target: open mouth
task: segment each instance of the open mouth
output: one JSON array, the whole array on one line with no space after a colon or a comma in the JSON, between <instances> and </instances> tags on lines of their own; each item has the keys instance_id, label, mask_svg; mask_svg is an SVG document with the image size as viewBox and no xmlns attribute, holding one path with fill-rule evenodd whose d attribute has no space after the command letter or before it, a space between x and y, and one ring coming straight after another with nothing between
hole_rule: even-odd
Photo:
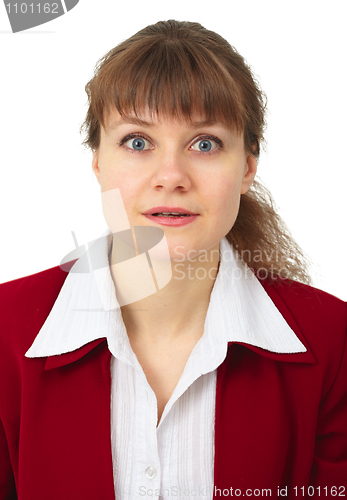
<instances>
[{"instance_id":1,"label":"open mouth","mask_svg":"<svg viewBox=\"0 0 347 500\"><path fill-rule=\"evenodd\" d=\"M155 213L142 214L146 217L151 220L155 223L166 226L183 226L187 225L191 223L197 219L199 214L190 214L174 212L153 212Z\"/></svg>"}]
</instances>

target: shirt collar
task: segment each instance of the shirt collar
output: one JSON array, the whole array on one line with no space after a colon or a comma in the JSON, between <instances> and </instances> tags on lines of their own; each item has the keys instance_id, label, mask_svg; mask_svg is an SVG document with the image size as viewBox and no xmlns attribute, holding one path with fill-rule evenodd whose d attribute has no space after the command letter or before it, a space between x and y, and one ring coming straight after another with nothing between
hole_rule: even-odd
<instances>
[{"instance_id":1,"label":"shirt collar","mask_svg":"<svg viewBox=\"0 0 347 500\"><path fill-rule=\"evenodd\" d=\"M25 356L30 358L52 356L74 351L88 343L106 337L109 349L113 355L129 364L136 364L136 356L131 349L108 264L108 257L112 235L108 232L96 241L100 258L105 264L98 269L88 272L76 272L79 260L72 267L63 285L55 303L43 326ZM307 350L285 320L251 270L242 262L225 237L220 242L220 267L211 294L205 324L206 335L214 345L231 342L244 343L276 353L301 353Z\"/></svg>"}]
</instances>

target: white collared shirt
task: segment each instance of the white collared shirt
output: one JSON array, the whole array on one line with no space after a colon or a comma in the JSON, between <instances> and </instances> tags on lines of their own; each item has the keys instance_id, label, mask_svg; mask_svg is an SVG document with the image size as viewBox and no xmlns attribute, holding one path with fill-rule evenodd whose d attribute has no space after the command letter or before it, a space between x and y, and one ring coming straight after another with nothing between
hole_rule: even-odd
<instances>
[{"instance_id":1,"label":"white collared shirt","mask_svg":"<svg viewBox=\"0 0 347 500\"><path fill-rule=\"evenodd\" d=\"M288 325L252 272L240 261L227 240L223 238L220 243L220 266L211 294L203 334L193 349L178 383L165 408L157 427L157 400L131 347L116 296L114 285L108 265L89 273L69 273L51 312L26 356L33 357L56 355L72 351L95 339L106 337L111 354L111 437L115 493L117 500L189 498L193 497L198 500L213 499L214 427L216 385L216 370L226 357L228 342L239 341L280 353L305 352L305 348ZM110 238L104 238L104 262L108 261Z\"/></svg>"}]
</instances>

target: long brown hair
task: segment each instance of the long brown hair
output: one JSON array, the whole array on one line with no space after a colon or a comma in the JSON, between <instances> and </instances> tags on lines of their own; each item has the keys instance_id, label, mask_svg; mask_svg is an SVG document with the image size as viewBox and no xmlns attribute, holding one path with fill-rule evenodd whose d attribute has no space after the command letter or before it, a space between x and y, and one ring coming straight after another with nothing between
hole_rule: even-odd
<instances>
[{"instance_id":1,"label":"long brown hair","mask_svg":"<svg viewBox=\"0 0 347 500\"><path fill-rule=\"evenodd\" d=\"M245 150L258 159L261 145L264 140L266 98L250 68L240 54L224 38L212 31L206 29L198 23L167 20L146 27L108 52L96 65L93 78L86 84L89 106L86 118L81 128L87 133L84 144L95 151L99 148L101 126L105 126L105 117L114 106L122 116L132 112L136 114L147 108L151 114L177 117L189 121L196 112L212 122L219 122L244 135ZM259 181L255 181L247 193L241 195L239 212L235 224L226 236L242 260L256 272L259 278L273 279L277 276L294 279L310 284L307 259L278 214L270 193Z\"/></svg>"}]
</instances>

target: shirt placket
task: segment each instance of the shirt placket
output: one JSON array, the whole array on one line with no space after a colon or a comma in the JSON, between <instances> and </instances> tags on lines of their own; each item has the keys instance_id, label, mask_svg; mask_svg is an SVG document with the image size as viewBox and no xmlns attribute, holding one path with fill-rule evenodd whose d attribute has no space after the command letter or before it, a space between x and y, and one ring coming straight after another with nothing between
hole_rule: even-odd
<instances>
[{"instance_id":1,"label":"shirt placket","mask_svg":"<svg viewBox=\"0 0 347 500\"><path fill-rule=\"evenodd\" d=\"M137 405L137 410L136 420L138 425L136 426L137 438L140 453L138 462L137 473L137 478L138 486L137 491L133 491L133 498L156 499L160 498L161 478L161 468L158 450L158 446L156 426L158 413L157 404L157 400L154 392L151 388L143 372L136 371L138 386L141 391L141 397L138 401L142 403Z\"/></svg>"}]
</instances>

